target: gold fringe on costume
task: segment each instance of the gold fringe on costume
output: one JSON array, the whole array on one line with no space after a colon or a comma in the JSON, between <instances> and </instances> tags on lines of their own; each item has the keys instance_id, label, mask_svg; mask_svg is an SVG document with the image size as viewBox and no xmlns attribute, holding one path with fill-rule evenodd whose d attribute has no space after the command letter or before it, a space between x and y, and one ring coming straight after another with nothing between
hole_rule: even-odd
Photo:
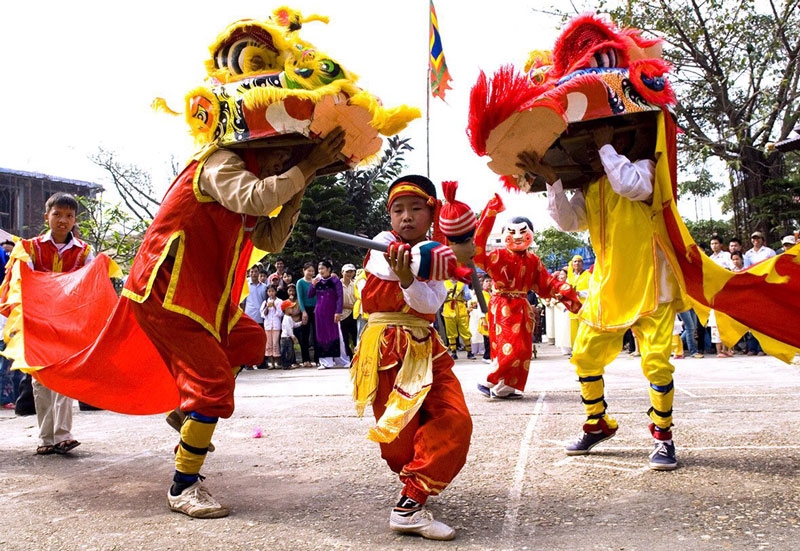
<instances>
[{"instance_id":1,"label":"gold fringe on costume","mask_svg":"<svg viewBox=\"0 0 800 551\"><path fill-rule=\"evenodd\" d=\"M360 341L358 350L351 369L351 379L353 383L353 395L358 416L362 416L366 406L374 402L378 384L378 371L388 369L394 365L380 366L381 348L384 344L384 334L387 327L396 326L399 331L405 332L404 336L398 332L396 345L400 346L400 339L405 336L407 342L404 356L386 405L386 410L376 424L368 432L368 439L377 442L387 443L393 441L418 411L430 389L433 377L432 340L430 336L430 324L425 320L409 314L399 313L379 313L371 313Z\"/></svg>"}]
</instances>

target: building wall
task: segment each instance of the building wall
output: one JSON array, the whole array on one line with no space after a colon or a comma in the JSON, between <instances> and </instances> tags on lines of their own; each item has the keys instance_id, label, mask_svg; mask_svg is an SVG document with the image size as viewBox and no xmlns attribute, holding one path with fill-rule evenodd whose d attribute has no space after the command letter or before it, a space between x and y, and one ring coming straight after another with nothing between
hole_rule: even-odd
<instances>
[{"instance_id":1,"label":"building wall","mask_svg":"<svg viewBox=\"0 0 800 551\"><path fill-rule=\"evenodd\" d=\"M0 169L0 228L12 234L25 238L29 238L40 234L44 228L44 206L47 200L53 193L63 192L78 196L82 196L95 198L102 190L101 186L88 182L82 182L70 180L61 180L41 175L4 170Z\"/></svg>"}]
</instances>

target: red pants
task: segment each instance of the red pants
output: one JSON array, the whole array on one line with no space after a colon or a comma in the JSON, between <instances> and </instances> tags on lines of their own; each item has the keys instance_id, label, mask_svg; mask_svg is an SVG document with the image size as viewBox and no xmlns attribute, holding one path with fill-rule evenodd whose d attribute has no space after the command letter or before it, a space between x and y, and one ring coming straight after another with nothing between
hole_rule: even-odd
<instances>
[{"instance_id":1,"label":"red pants","mask_svg":"<svg viewBox=\"0 0 800 551\"><path fill-rule=\"evenodd\" d=\"M453 361L437 336L431 329L433 344L433 383L418 413L391 443L380 443L382 457L393 471L399 474L404 486L403 494L423 504L429 495L438 495L457 475L465 463L471 439L472 421L464 399L461 384L452 372ZM379 371L379 381L373 408L376 421L383 415L388 397L392 390L404 351L395 345L396 329L390 327L385 334L381 362L384 366L396 362L394 368Z\"/></svg>"},{"instance_id":2,"label":"red pants","mask_svg":"<svg viewBox=\"0 0 800 551\"><path fill-rule=\"evenodd\" d=\"M266 337L263 327L244 314L229 332L225 332L228 317L223 316L221 342L197 322L184 315L166 310L163 303L169 280L168 268L162 266L154 282L150 296L142 303L131 302L133 311L141 327L164 360L176 382L181 398L180 410L187 412L193 411L211 417L229 418L234 410L234 373L232 368L241 365L259 365L263 359ZM237 306L231 303L228 312L236 312Z\"/></svg>"}]
</instances>

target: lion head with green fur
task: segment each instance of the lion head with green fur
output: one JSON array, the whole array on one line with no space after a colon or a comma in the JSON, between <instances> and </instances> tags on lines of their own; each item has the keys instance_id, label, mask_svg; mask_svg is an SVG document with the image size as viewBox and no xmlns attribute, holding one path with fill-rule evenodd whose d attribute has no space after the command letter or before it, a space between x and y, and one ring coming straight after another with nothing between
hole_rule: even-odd
<instances>
[{"instance_id":1,"label":"lion head with green fur","mask_svg":"<svg viewBox=\"0 0 800 551\"><path fill-rule=\"evenodd\" d=\"M282 6L267 20L240 20L228 26L209 47L211 57L206 61L207 81L191 91L186 97L184 116L199 146L237 147L255 143L268 144L272 138L301 135L311 141L321 138L336 125L346 130L344 153L346 165L352 166L377 153L382 145L376 134L391 135L403 130L410 121L420 116L420 110L403 105L390 109L384 108L378 98L355 85L357 77L346 69L340 62L299 37L303 23L314 21L327 22L327 18L319 15L304 16L299 12ZM168 110L163 100L156 100L155 107Z\"/></svg>"}]
</instances>

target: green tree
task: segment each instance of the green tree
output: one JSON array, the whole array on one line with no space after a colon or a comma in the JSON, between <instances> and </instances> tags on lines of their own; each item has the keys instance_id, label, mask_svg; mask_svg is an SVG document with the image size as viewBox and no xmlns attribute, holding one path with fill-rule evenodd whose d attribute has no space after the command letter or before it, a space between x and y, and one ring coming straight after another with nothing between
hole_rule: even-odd
<instances>
[{"instance_id":1,"label":"green tree","mask_svg":"<svg viewBox=\"0 0 800 551\"><path fill-rule=\"evenodd\" d=\"M778 240L781 236L792 234L794 230L800 228L800 162L788 162L791 161L800 161L800 154L795 154L794 157L786 156L787 162L782 177L768 180L765 184L763 193L752 200L755 216L761 227L771 227L774 239L767 242L769 246L780 249L780 244Z\"/></svg>"},{"instance_id":2,"label":"green tree","mask_svg":"<svg viewBox=\"0 0 800 551\"><path fill-rule=\"evenodd\" d=\"M730 220L716 220L711 219L707 220L700 220L696 221L686 220L687 229L688 229L695 242L700 243L708 244L712 236L716 235L720 238L723 245L727 246L728 240L737 235L734 231L733 225Z\"/></svg>"},{"instance_id":3,"label":"green tree","mask_svg":"<svg viewBox=\"0 0 800 551\"><path fill-rule=\"evenodd\" d=\"M779 177L780 154L770 150L767 144L786 137L800 119L799 84L800 78L800 0L756 2L752 0L733 3L722 0L675 2L659 0L653 3L629 3L616 13L621 23L651 30L666 40L665 56L675 67L671 79L681 97L676 111L684 133L679 140L683 167L704 167L708 157L716 157L725 162L731 175L729 189L735 229L742 235L757 228L769 234L773 229L766 223L771 217L760 212L772 206L754 200L764 195L768 179Z\"/></svg>"},{"instance_id":4,"label":"green tree","mask_svg":"<svg viewBox=\"0 0 800 551\"><path fill-rule=\"evenodd\" d=\"M316 229L321 226L348 233L370 238L390 227L386 206L389 184L400 175L405 165L404 154L413 149L408 140L395 136L387 139L387 146L374 165L316 179L308 188L302 202L299 219L286 246L280 253L268 255L266 261L272 264L277 257L283 258L295 277L300 277L303 264L307 261L317 262L322 259L330 259L334 265L334 270L340 270L342 264L349 262L359 265L367 250L316 237Z\"/></svg>"},{"instance_id":5,"label":"green tree","mask_svg":"<svg viewBox=\"0 0 800 551\"><path fill-rule=\"evenodd\" d=\"M117 262L124 271L128 270L141 242L144 233L148 224L144 221L135 218L125 209L119 205L115 205L96 199L84 197L76 197L82 207L78 217L78 225L83 239L92 245L95 251L99 253L104 253Z\"/></svg>"},{"instance_id":6,"label":"green tree","mask_svg":"<svg viewBox=\"0 0 800 551\"><path fill-rule=\"evenodd\" d=\"M580 249L585 247L589 247L588 236L583 233L573 233L563 232L554 227L550 227L538 232L534 232L534 240L538 246L537 255L542 261L551 273L562 268L569 263L576 249Z\"/></svg>"}]
</instances>

